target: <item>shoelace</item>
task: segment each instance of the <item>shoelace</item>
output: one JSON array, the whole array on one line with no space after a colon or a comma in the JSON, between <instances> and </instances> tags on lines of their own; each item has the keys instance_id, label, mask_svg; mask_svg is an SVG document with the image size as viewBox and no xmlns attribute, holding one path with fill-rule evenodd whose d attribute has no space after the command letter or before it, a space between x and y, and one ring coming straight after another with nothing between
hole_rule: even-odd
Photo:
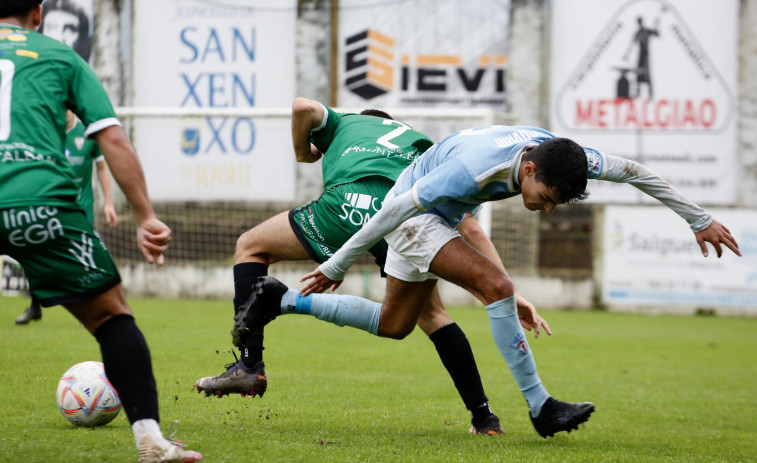
<instances>
[{"instance_id":1,"label":"shoelace","mask_svg":"<svg viewBox=\"0 0 757 463\"><path fill-rule=\"evenodd\" d=\"M166 438L170 443L179 447L186 450L187 445L183 441L179 440L174 437L178 432L180 424L180 420L174 420L169 427L168 434Z\"/></svg>"},{"instance_id":2,"label":"shoelace","mask_svg":"<svg viewBox=\"0 0 757 463\"><path fill-rule=\"evenodd\" d=\"M236 354L234 349L231 350L231 351L234 356L235 360L234 362L226 364L225 367L225 368L227 371L231 369L236 365L238 364L239 360Z\"/></svg>"}]
</instances>

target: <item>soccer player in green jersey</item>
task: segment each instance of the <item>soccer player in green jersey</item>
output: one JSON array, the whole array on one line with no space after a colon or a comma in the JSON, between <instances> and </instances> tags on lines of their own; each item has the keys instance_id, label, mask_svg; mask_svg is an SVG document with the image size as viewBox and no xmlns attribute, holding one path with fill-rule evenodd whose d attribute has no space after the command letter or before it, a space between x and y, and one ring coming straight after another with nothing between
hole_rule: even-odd
<instances>
[{"instance_id":1,"label":"soccer player in green jersey","mask_svg":"<svg viewBox=\"0 0 757 463\"><path fill-rule=\"evenodd\" d=\"M75 173L75 180L79 188L79 203L84 210L90 223L94 224L94 197L92 181L93 162L97 169L97 176L103 193L104 205L103 209L107 226L113 228L118 224L118 217L112 202L110 186L110 177L105 159L96 142L84 136L85 127L69 109L66 113L67 121L65 147L65 154ZM40 320L42 316L41 304L32 296L30 306L14 321L18 325L25 325L34 320Z\"/></svg>"},{"instance_id":2,"label":"soccer player in green jersey","mask_svg":"<svg viewBox=\"0 0 757 463\"><path fill-rule=\"evenodd\" d=\"M120 125L101 83L90 67L70 47L34 31L41 23L41 0L4 0L0 4L0 253L10 255L24 267L32 294L45 306L61 304L78 319L99 343L106 374L118 392L133 431L141 462L185 462L203 459L199 453L186 450L163 436L159 426L158 398L149 349L126 301L118 270L104 244L95 233L77 199L79 191L73 171L64 154L66 109L71 109L87 127L84 134L98 143L114 176L134 210L137 233L137 245L149 263L163 264L165 251L171 239L171 230L156 217L148 196L142 169L133 146Z\"/></svg>"},{"instance_id":3,"label":"soccer player in green jersey","mask_svg":"<svg viewBox=\"0 0 757 463\"><path fill-rule=\"evenodd\" d=\"M259 277L267 275L268 266L278 261L311 260L321 263L327 260L380 209L383 198L393 185L398 175L433 143L429 138L380 111L368 109L359 115L338 113L312 100L299 98L293 103L292 120L292 137L297 161L310 163L322 160L324 190L321 197L304 205L279 214L241 235L237 243L234 271L235 297L235 312L251 297L253 285ZM469 342L464 333L446 313L439 294L436 290L430 299L418 302L425 307L417 324L432 340L466 407L471 411L472 434L498 434L503 432L498 417L490 410ZM241 360L227 366L227 371L220 376L201 378L194 384L198 391L221 396L226 394L263 395L267 385L262 357L263 328L241 341ZM505 270L495 249L473 217L469 215L458 228L465 239ZM381 240L369 249L383 273L388 248L385 241ZM525 299L519 299L521 305L531 305Z\"/></svg>"}]
</instances>

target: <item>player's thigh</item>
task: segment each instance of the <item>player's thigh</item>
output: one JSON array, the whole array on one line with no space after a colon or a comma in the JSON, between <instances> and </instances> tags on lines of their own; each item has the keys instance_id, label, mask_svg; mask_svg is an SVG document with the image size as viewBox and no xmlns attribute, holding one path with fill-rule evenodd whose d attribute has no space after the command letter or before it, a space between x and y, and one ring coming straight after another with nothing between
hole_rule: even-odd
<instances>
[{"instance_id":1,"label":"player's thigh","mask_svg":"<svg viewBox=\"0 0 757 463\"><path fill-rule=\"evenodd\" d=\"M289 211L278 214L244 233L240 236L237 242L235 258L235 263L250 262L261 262L269 265L281 260L308 260L309 256L293 231L288 217Z\"/></svg>"},{"instance_id":2,"label":"player's thigh","mask_svg":"<svg viewBox=\"0 0 757 463\"><path fill-rule=\"evenodd\" d=\"M434 274L467 290L486 305L513 295L512 284L500 268L484 255L459 237L448 241L436 254L431 263L430 269Z\"/></svg>"},{"instance_id":3,"label":"player's thigh","mask_svg":"<svg viewBox=\"0 0 757 463\"><path fill-rule=\"evenodd\" d=\"M10 255L23 266L29 283L32 296L44 306L49 306L87 300L105 292L120 283L120 275L104 243L80 208L71 208L44 206L27 206L2 210L4 220L0 221L0 252Z\"/></svg>"},{"instance_id":4,"label":"player's thigh","mask_svg":"<svg viewBox=\"0 0 757 463\"><path fill-rule=\"evenodd\" d=\"M411 333L419 319L420 315L427 306L436 288L437 280L433 279L417 282L407 282L388 275L386 285L386 295L380 318L379 331L380 336L401 339Z\"/></svg>"},{"instance_id":5,"label":"player's thigh","mask_svg":"<svg viewBox=\"0 0 757 463\"><path fill-rule=\"evenodd\" d=\"M64 307L77 318L90 333L94 334L103 322L116 315L131 314L131 311L126 301L122 285L119 284L109 290L90 299L83 301L68 303L64 304Z\"/></svg>"}]
</instances>

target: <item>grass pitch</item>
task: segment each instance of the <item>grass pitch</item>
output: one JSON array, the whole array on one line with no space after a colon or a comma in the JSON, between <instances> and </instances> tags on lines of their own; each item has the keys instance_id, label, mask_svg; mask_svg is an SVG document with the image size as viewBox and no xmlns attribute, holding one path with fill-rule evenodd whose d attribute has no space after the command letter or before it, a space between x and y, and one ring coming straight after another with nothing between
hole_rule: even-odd
<instances>
[{"instance_id":1,"label":"grass pitch","mask_svg":"<svg viewBox=\"0 0 757 463\"><path fill-rule=\"evenodd\" d=\"M597 410L579 431L544 440L537 435L529 422L526 405L492 341L484 308L450 308L450 313L470 339L491 405L508 433L503 436L469 436L469 418L433 347L419 329L403 341L380 339L350 328L338 328L306 316L287 315L276 320L266 329L266 362L270 388L263 398L206 398L191 388L198 377L222 373L224 364L233 360L230 350L231 305L230 301L186 301L130 300L131 306L150 346L158 384L163 428L175 420L182 421L178 437L203 454L207 462L496 462L505 461L536 462L727 462L757 460L757 319L651 316L588 312L542 311L553 329L553 337L529 338L543 382L552 395L563 400L596 402ZM75 428L56 410L55 393L60 374L76 362L101 359L96 341L61 307L45 309L42 321L18 328L12 321L28 304L25 298L0 297L0 408L0 452L8 462L120 462L137 460L132 434L123 411L111 424L95 429Z\"/></svg>"}]
</instances>

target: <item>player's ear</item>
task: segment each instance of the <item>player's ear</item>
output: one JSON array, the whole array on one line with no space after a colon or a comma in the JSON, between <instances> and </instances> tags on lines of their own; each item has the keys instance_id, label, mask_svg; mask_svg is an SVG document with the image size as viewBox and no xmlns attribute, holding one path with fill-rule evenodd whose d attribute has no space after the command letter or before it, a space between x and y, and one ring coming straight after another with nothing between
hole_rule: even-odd
<instances>
[{"instance_id":1,"label":"player's ear","mask_svg":"<svg viewBox=\"0 0 757 463\"><path fill-rule=\"evenodd\" d=\"M35 7L32 11L31 15L32 15L31 19L33 26L35 30L41 25L42 21L42 5L41 3Z\"/></svg>"},{"instance_id":2,"label":"player's ear","mask_svg":"<svg viewBox=\"0 0 757 463\"><path fill-rule=\"evenodd\" d=\"M531 161L527 161L525 165L525 174L529 176L535 173L536 168L536 164L535 163Z\"/></svg>"}]
</instances>

